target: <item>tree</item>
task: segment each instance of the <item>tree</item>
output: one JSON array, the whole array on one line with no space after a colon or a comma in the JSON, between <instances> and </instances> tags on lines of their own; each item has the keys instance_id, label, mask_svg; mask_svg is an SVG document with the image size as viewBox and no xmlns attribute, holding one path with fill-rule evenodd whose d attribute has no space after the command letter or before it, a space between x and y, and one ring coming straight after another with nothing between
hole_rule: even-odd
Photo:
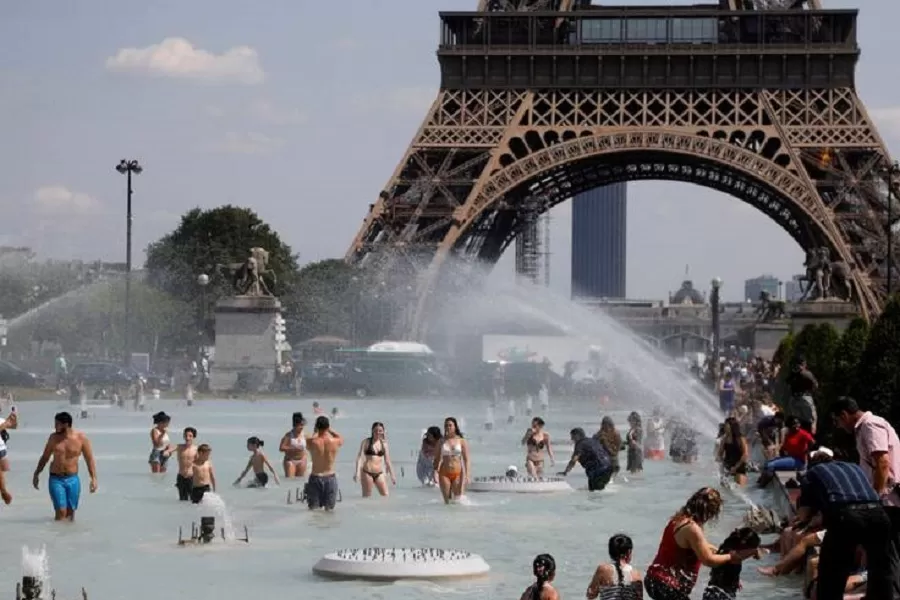
<instances>
[{"instance_id":1,"label":"tree","mask_svg":"<svg viewBox=\"0 0 900 600\"><path fill-rule=\"evenodd\" d=\"M268 269L275 273L277 281L273 294L283 298L293 294L298 269L297 258L277 234L250 209L228 205L210 210L193 209L184 215L176 229L148 247L146 264L149 284L203 311L209 318L204 328L209 329L216 299L233 294L230 275L223 266L247 260L251 248L261 247L269 252ZM201 309L197 279L200 274L209 275L209 283L204 295L207 305Z\"/></svg>"},{"instance_id":2,"label":"tree","mask_svg":"<svg viewBox=\"0 0 900 600\"><path fill-rule=\"evenodd\" d=\"M876 413L896 423L900 413L900 297L895 296L888 302L880 316L872 327L863 354L859 372L859 392L856 397L862 408Z\"/></svg>"},{"instance_id":3,"label":"tree","mask_svg":"<svg viewBox=\"0 0 900 600\"><path fill-rule=\"evenodd\" d=\"M350 339L355 337L362 296L361 277L357 276L357 269L338 259L327 259L304 266L298 273L293 293L285 299L285 316L289 339L296 343L318 336L327 335Z\"/></svg>"},{"instance_id":4,"label":"tree","mask_svg":"<svg viewBox=\"0 0 900 600\"><path fill-rule=\"evenodd\" d=\"M849 325L842 336L836 352L834 369L832 393L834 397L849 395L856 397L860 389L859 373L863 357L870 332L869 322L861 318L856 318Z\"/></svg>"},{"instance_id":5,"label":"tree","mask_svg":"<svg viewBox=\"0 0 900 600\"><path fill-rule=\"evenodd\" d=\"M82 288L82 293L70 295L40 311L10 332L11 346L23 348L31 341L59 343L65 352L112 357L121 357L124 349L124 310L125 284L123 280L115 280L102 284ZM146 352L155 357L162 353L190 345L195 340L196 324L189 305L140 281L134 281L131 287L132 312L131 316L132 352Z\"/></svg>"}]
</instances>

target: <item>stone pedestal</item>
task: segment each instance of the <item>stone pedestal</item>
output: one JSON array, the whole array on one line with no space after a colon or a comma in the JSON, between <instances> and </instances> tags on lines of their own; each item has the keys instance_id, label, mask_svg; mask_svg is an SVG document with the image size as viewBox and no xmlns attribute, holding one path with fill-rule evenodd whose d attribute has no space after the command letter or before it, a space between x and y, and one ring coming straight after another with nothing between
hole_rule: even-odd
<instances>
[{"instance_id":1,"label":"stone pedestal","mask_svg":"<svg viewBox=\"0 0 900 600\"><path fill-rule=\"evenodd\" d=\"M218 300L215 310L215 353L210 376L210 387L216 391L263 391L269 389L273 382L279 357L276 340L276 321L281 312L281 303L275 297L238 296Z\"/></svg>"},{"instance_id":2,"label":"stone pedestal","mask_svg":"<svg viewBox=\"0 0 900 600\"><path fill-rule=\"evenodd\" d=\"M739 330L738 339L741 346L751 348L755 354L768 360L772 358L780 343L790 330L790 324L786 321L777 321L773 322L763 322L751 324Z\"/></svg>"},{"instance_id":3,"label":"stone pedestal","mask_svg":"<svg viewBox=\"0 0 900 600\"><path fill-rule=\"evenodd\" d=\"M859 316L858 309L853 303L839 300L818 300L794 304L790 311L792 332L798 333L807 325L825 323L831 323L841 334L853 319Z\"/></svg>"}]
</instances>

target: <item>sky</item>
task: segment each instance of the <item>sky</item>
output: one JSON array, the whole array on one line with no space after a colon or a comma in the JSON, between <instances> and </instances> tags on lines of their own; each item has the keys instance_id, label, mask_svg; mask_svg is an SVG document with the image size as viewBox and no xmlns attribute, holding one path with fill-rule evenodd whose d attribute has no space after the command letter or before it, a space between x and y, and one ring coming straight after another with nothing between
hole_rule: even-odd
<instances>
[{"instance_id":1,"label":"sky","mask_svg":"<svg viewBox=\"0 0 900 600\"><path fill-rule=\"evenodd\" d=\"M121 158L138 159L146 170L134 182L134 245L136 262L141 263L147 245L173 229L185 211L230 203L251 208L273 225L304 263L343 255L406 148L436 94L439 76L435 55L439 32L438 10L474 10L477 0L344 0L340 2L284 0L250 3L240 0L79 0L32 0L0 3L0 216L0 245L28 245L45 258L123 261L125 252L125 180L113 169ZM678 287L687 270L700 289L713 277L723 278L725 299L742 300L744 280L768 272L785 279L801 270L803 252L779 226L738 199L689 183L645 182L629 185L627 291L634 298L663 298ZM896 78L894 29L882 24L900 21L900 4L887 0L826 1L828 8L857 7L863 56L858 71L858 89L890 147L900 143L900 82ZM569 292L571 202L552 210L551 286L562 293ZM498 277L513 271L511 251L497 264Z\"/></svg>"}]
</instances>

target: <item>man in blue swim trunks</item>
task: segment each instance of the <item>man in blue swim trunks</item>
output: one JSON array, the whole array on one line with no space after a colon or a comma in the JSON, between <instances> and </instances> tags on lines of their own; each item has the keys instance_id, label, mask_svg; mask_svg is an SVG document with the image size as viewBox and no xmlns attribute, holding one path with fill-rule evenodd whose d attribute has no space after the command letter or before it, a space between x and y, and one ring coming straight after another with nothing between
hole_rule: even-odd
<instances>
[{"instance_id":1,"label":"man in blue swim trunks","mask_svg":"<svg viewBox=\"0 0 900 600\"><path fill-rule=\"evenodd\" d=\"M50 435L33 476L33 487L39 490L39 475L50 461L50 473L48 488L55 511L55 521L67 520L73 521L78 505L81 489L78 468L79 457L84 456L90 477L90 493L97 491L96 465L90 442L86 435L73 429L73 417L67 412L61 412L55 415L55 432Z\"/></svg>"}]
</instances>

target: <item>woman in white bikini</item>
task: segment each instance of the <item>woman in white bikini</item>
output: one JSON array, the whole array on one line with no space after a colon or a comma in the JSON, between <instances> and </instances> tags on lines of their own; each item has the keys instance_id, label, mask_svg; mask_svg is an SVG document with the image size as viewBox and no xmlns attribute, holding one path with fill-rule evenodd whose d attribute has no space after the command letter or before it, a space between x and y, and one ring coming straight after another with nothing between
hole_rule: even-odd
<instances>
[{"instance_id":1,"label":"woman in white bikini","mask_svg":"<svg viewBox=\"0 0 900 600\"><path fill-rule=\"evenodd\" d=\"M586 592L586 599L591 600L639 600L643 597L642 573L631 566L633 546L631 538L623 534L617 534L610 538L608 546L611 563L605 563L598 566Z\"/></svg>"},{"instance_id":2,"label":"woman in white bikini","mask_svg":"<svg viewBox=\"0 0 900 600\"><path fill-rule=\"evenodd\" d=\"M532 419L531 426L525 433L522 439L522 444L526 446L527 451L526 458L526 467L528 475L534 477L539 477L543 474L544 456L544 449L549 457L551 466L555 464L555 459L551 445L550 436L543 430L545 423L541 417L536 417Z\"/></svg>"},{"instance_id":3,"label":"woman in white bikini","mask_svg":"<svg viewBox=\"0 0 900 600\"><path fill-rule=\"evenodd\" d=\"M152 449L148 460L152 473L165 473L168 460L175 449L175 445L171 444L167 431L171 420L170 416L163 412L159 412L153 415L153 421L154 425L150 432L150 437L152 445Z\"/></svg>"},{"instance_id":4,"label":"woman in white bikini","mask_svg":"<svg viewBox=\"0 0 900 600\"><path fill-rule=\"evenodd\" d=\"M464 495L465 485L470 482L471 465L468 445L461 432L457 420L453 417L447 417L444 423L444 434L440 446L440 450L435 456L434 468L438 475L439 484L445 504L449 504L452 498L459 498Z\"/></svg>"},{"instance_id":5,"label":"woman in white bikini","mask_svg":"<svg viewBox=\"0 0 900 600\"><path fill-rule=\"evenodd\" d=\"M388 444L386 440L384 424L375 421L371 428L371 436L363 440L360 446L356 461L356 469L353 480L361 484L362 494L364 498L372 496L373 487L377 489L382 497L389 495L387 483L384 476L386 474L390 477L392 484L396 486L396 480L390 459Z\"/></svg>"},{"instance_id":6,"label":"woman in white bikini","mask_svg":"<svg viewBox=\"0 0 900 600\"><path fill-rule=\"evenodd\" d=\"M284 453L283 464L285 479L305 476L307 466L307 442L304 433L305 420L301 412L295 412L292 416L292 430L286 433L281 440L279 450Z\"/></svg>"}]
</instances>

